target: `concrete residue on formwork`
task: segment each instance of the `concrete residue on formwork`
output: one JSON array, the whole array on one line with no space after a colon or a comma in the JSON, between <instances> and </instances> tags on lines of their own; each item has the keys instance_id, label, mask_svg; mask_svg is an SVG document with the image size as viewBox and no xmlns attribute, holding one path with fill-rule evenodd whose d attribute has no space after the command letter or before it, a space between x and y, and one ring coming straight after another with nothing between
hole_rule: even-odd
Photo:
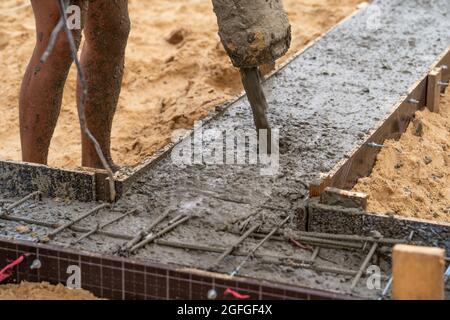
<instances>
[{"instance_id":1,"label":"concrete residue on formwork","mask_svg":"<svg viewBox=\"0 0 450 320\"><path fill-rule=\"evenodd\" d=\"M269 116L273 127L279 129L279 168L271 175L261 175L261 166L249 165L208 165L202 164L179 166L168 157L157 164L135 184L117 204L114 210L127 210L138 207L140 214L129 217L109 229L116 232L135 234L150 224L168 208L173 210L170 219L182 214L195 217L163 238L167 240L216 246L230 246L240 237L233 232L260 221L266 229L273 227L288 215L294 216L297 208L302 207L308 194L308 185L322 173L327 172L351 151L417 80L423 76L434 61L450 43L450 25L448 0L422 1L381 0L376 1L337 27L264 83L270 105ZM285 265L275 258L270 264L257 259L251 259L242 270L242 275L343 292L348 292L351 280L350 276L337 276ZM216 254L170 248L159 245L150 245L137 253L136 258L205 269L217 258ZM211 128L221 132L225 130L252 130L252 117L247 99L240 99L217 118L204 126L206 152L211 152ZM73 203L66 204L45 200L42 204L16 211L21 214L39 219L62 221L82 215L88 204ZM330 265L358 269L366 253L324 250L319 261ZM115 252L123 242L96 235L74 247L106 253ZM310 256L310 252L296 248L287 242L274 241L262 246L261 252L296 257ZM231 256L225 260L218 270L228 274L242 261L242 257ZM104 221L114 218L118 213L111 211L83 221L84 225L92 227L97 219ZM374 298L380 292L367 289L363 279L354 293ZM69 243L75 235L65 231L54 243ZM239 248L246 251L256 244L256 240L249 239ZM14 226L7 224L4 232L8 237L14 234ZM294 218L285 229L296 229L296 223ZM389 270L389 264L381 262L382 270Z\"/></svg>"}]
</instances>

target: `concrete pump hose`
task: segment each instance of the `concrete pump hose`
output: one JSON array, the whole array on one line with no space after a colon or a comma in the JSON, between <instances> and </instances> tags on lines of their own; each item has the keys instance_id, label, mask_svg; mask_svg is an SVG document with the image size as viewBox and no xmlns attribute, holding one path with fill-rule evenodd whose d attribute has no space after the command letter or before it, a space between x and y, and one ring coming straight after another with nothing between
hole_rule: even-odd
<instances>
[{"instance_id":1,"label":"concrete pump hose","mask_svg":"<svg viewBox=\"0 0 450 320\"><path fill-rule=\"evenodd\" d=\"M291 41L291 27L286 13L281 0L212 0L215 12L217 16L219 28L219 35L224 47L231 59L235 67L242 68L249 68L272 63L276 60L284 55L289 49Z\"/></svg>"}]
</instances>

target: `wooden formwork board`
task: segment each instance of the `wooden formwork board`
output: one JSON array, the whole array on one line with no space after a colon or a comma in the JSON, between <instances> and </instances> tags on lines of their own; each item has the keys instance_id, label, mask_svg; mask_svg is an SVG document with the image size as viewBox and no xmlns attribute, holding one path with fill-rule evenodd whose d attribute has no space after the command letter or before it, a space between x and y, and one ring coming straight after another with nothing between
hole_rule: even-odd
<instances>
[{"instance_id":1,"label":"wooden formwork board","mask_svg":"<svg viewBox=\"0 0 450 320\"><path fill-rule=\"evenodd\" d=\"M87 202L96 200L96 174L93 172L85 172L69 170L63 170L42 165L9 161L0 161L0 190L10 192L22 196L37 191L41 191L41 193L51 197L57 197L64 198L69 197L76 200Z\"/></svg>"}]
</instances>

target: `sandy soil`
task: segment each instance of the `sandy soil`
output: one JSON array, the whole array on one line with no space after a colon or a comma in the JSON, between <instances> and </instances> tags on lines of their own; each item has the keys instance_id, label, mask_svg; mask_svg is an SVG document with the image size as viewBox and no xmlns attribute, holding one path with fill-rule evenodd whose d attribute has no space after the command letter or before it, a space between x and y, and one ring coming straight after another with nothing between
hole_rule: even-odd
<instances>
[{"instance_id":1,"label":"sandy soil","mask_svg":"<svg viewBox=\"0 0 450 320\"><path fill-rule=\"evenodd\" d=\"M122 165L133 165L150 155L170 141L171 132L175 129L191 127L195 121L206 115L213 107L230 99L242 90L237 70L233 68L221 46L217 34L216 20L209 0L150 0L144 1L130 0L130 11L133 27L127 52L126 71L122 93L113 127L113 156L116 162ZM18 92L22 75L32 51L34 40L34 21L26 0L3 0L0 6L0 71L3 76L3 83L0 89L0 159L20 160L20 147L18 125ZM360 0L284 0L293 28L293 44L288 56L292 55L309 42L326 31L343 18L353 12ZM72 70L64 95L63 108L51 146L49 165L71 168L77 167L80 162L80 141L74 95L76 73ZM175 31L183 35L182 42L174 46L166 40Z\"/></svg>"},{"instance_id":2,"label":"sandy soil","mask_svg":"<svg viewBox=\"0 0 450 320\"><path fill-rule=\"evenodd\" d=\"M450 92L448 92L442 102L439 114L430 112L426 109L417 113L415 118L399 141L386 141L386 147L380 152L372 176L360 180L353 190L364 192L370 195L368 211L384 213L391 212L400 215L444 222L450 222Z\"/></svg>"},{"instance_id":3,"label":"sandy soil","mask_svg":"<svg viewBox=\"0 0 450 320\"><path fill-rule=\"evenodd\" d=\"M83 290L75 290L69 289L60 284L56 286L45 282L41 283L32 283L24 282L18 285L10 284L0 286L0 300L98 300L95 296L87 291Z\"/></svg>"}]
</instances>

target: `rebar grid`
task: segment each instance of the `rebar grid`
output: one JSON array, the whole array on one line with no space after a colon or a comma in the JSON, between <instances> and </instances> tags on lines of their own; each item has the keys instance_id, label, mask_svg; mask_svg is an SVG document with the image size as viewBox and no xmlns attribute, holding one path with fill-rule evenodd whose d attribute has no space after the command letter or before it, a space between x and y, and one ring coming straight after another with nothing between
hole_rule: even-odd
<instances>
[{"instance_id":1,"label":"rebar grid","mask_svg":"<svg viewBox=\"0 0 450 320\"><path fill-rule=\"evenodd\" d=\"M260 263L270 264L277 260L281 265L302 269L310 269L319 273L323 272L348 276L352 276L353 280L350 289L354 289L363 275L365 269L372 258L377 252L388 253L390 246L400 243L413 243L411 234L407 239L392 239L379 236L370 236L327 234L324 233L297 231L295 239L290 235L284 235L280 230L292 217L288 216L271 229L264 229L261 224L256 224L241 232L241 236L236 243L228 247L224 247L165 240L162 237L187 221L192 217L184 215L178 215L171 219L169 214L175 212L170 207L146 228L135 236L107 231L103 229L120 221L124 218L137 213L138 209L134 208L103 224L98 224L93 228L80 227L75 224L109 206L107 203L95 207L79 217L63 224L46 222L19 216L12 215L11 210L6 214L0 215L0 220L5 220L39 226L52 229L48 234L54 236L68 230L82 234L79 238L65 245L69 246L79 243L95 234L119 240L126 240L119 250L112 253L129 256L136 254L138 250L152 243L158 245L173 248L203 252L220 254L213 266L216 271L228 256L244 257L240 264L229 274L233 276L238 275L246 263L251 259L256 258ZM318 258L328 262L326 258L320 256L320 249L349 250L361 252L365 251L367 244L371 244L371 248L357 271L348 268L334 267L317 263ZM307 258L257 253L258 249L270 241L289 242L303 250L310 251L312 256ZM262 239L252 249L243 251L238 248L249 238ZM15 209L32 199L40 200L36 193L32 193L13 203ZM169 221L164 225L159 227L164 221ZM381 276L385 281L389 278Z\"/></svg>"}]
</instances>

